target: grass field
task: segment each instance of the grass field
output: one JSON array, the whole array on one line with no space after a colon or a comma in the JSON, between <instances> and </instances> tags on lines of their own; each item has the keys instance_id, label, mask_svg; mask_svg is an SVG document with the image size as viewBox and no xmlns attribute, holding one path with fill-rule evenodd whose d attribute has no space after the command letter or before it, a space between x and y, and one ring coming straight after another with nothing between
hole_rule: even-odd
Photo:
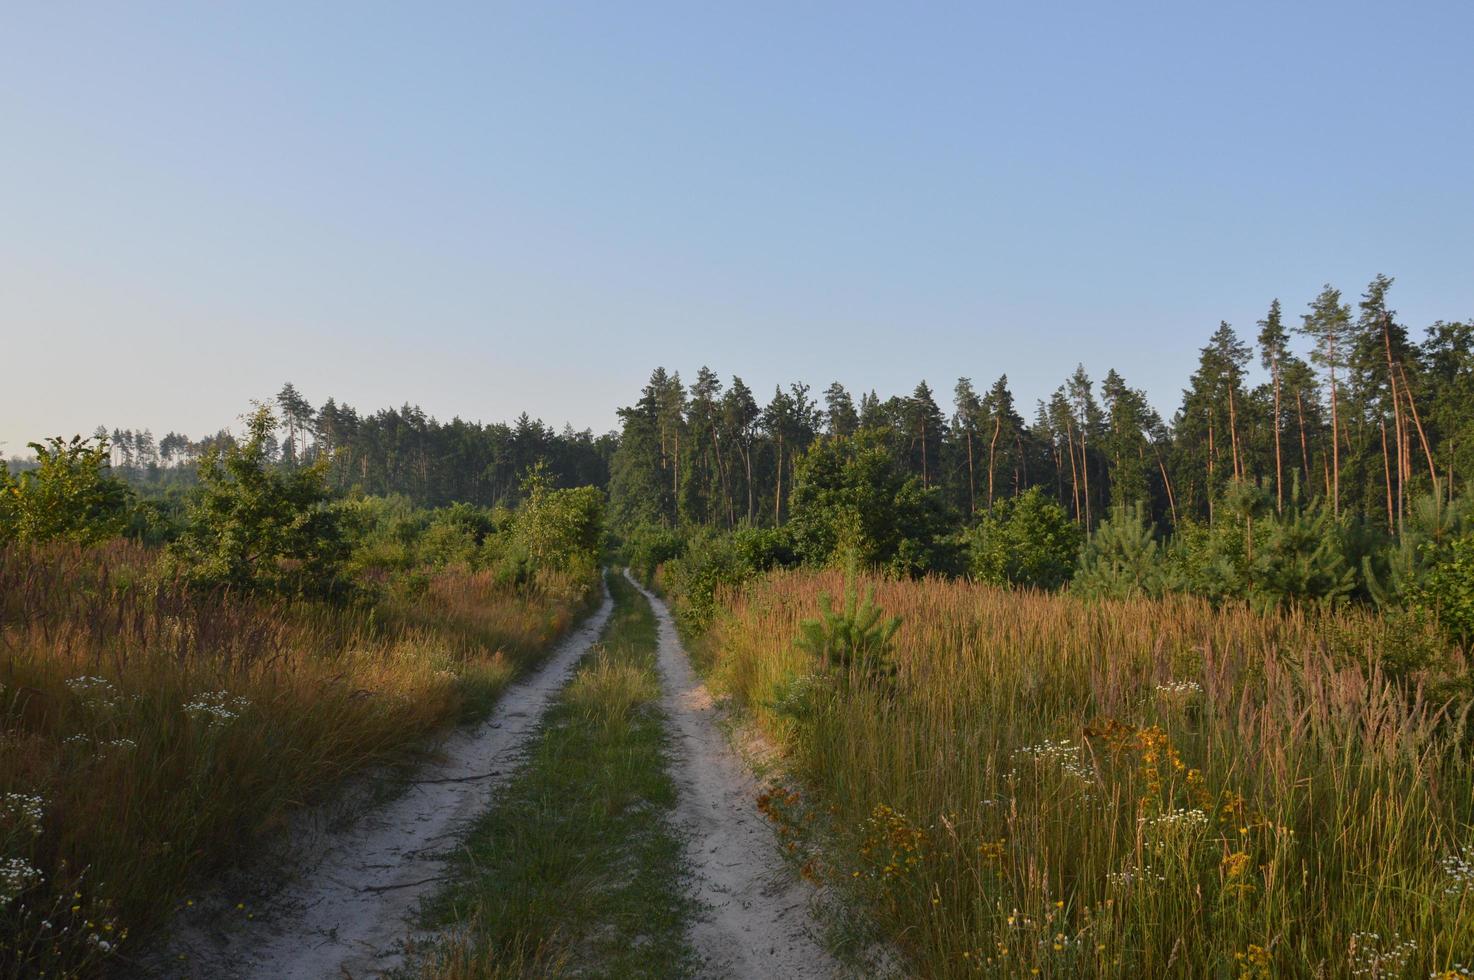
<instances>
[{"instance_id":1,"label":"grass field","mask_svg":"<svg viewBox=\"0 0 1474 980\"><path fill-rule=\"evenodd\" d=\"M683 931L692 907L682 883L681 843L668 822L677 791L666 769L664 728L657 703L656 624L648 602L619 575L607 577L617 605L600 644L593 649L546 718L528 759L458 852L459 880L432 906L431 924L450 929L450 941L423 965L422 976L436 980L573 974L613 977L687 976L693 965Z\"/></svg>"},{"instance_id":2,"label":"grass field","mask_svg":"<svg viewBox=\"0 0 1474 980\"><path fill-rule=\"evenodd\" d=\"M701 644L708 671L784 748L801 790L764 801L769 814L808 848L806 871L843 890L904 953L916 974L936 977L999 976L1426 977L1474 965L1474 783L1469 705L1425 697L1416 674L1395 684L1380 659L1430 639L1367 613L1264 615L1189 599L1100 603L944 581L869 581L883 610L900 618L894 679L828 672L795 645L801 621L817 614L821 593L843 594L842 575L775 573L734 596Z\"/></svg>"},{"instance_id":3,"label":"grass field","mask_svg":"<svg viewBox=\"0 0 1474 980\"><path fill-rule=\"evenodd\" d=\"M577 583L559 582L549 589L515 592L495 586L489 576L448 570L435 576L422 596L342 611L316 605L194 594L161 576L154 551L119 541L86 551L63 547L0 549L0 950L0 977L85 972L108 957L126 959L134 940L158 925L194 886L254 840L279 828L295 805L326 796L349 775L410 760L426 733L486 708L514 674L573 622L583 601Z\"/></svg>"}]
</instances>

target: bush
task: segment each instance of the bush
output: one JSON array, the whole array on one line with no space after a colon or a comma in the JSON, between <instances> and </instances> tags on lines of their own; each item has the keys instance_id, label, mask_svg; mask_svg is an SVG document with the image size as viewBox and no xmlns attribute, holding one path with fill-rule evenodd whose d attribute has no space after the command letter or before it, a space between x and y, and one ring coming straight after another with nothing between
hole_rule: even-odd
<instances>
[{"instance_id":1,"label":"bush","mask_svg":"<svg viewBox=\"0 0 1474 980\"><path fill-rule=\"evenodd\" d=\"M972 576L979 581L997 585L1019 585L1055 590L1068 582L1074 573L1084 534L1058 504L1048 499L1037 486L1018 497L1004 501L967 534Z\"/></svg>"},{"instance_id":2,"label":"bush","mask_svg":"<svg viewBox=\"0 0 1474 980\"><path fill-rule=\"evenodd\" d=\"M1380 606L1391 607L1413 600L1424 590L1426 577L1433 569L1450 558L1452 543L1470 529L1470 508L1466 498L1447 503L1440 495L1422 495L1414 500L1400 533L1392 546L1379 554L1370 555L1363 559L1362 568L1370 595Z\"/></svg>"},{"instance_id":3,"label":"bush","mask_svg":"<svg viewBox=\"0 0 1474 980\"><path fill-rule=\"evenodd\" d=\"M899 616L884 620L882 610L875 605L873 588L860 600L857 586L852 575L847 579L844 606L837 611L828 592L820 595L820 616L800 621L797 648L817 659L824 669L837 672L839 676L870 682L889 680L897 673L891 643L901 623Z\"/></svg>"},{"instance_id":4,"label":"bush","mask_svg":"<svg viewBox=\"0 0 1474 980\"><path fill-rule=\"evenodd\" d=\"M715 612L718 593L723 587L734 587L772 568L790 566L797 563L790 536L785 529L742 528L727 534L710 533L692 538L688 543L684 555L666 562L662 581L672 598L676 615L683 628L695 634L705 630Z\"/></svg>"},{"instance_id":5,"label":"bush","mask_svg":"<svg viewBox=\"0 0 1474 980\"><path fill-rule=\"evenodd\" d=\"M795 550L805 563L817 566L854 564L883 569L893 575L915 577L930 571L949 571L954 563L948 537L949 519L939 490L924 488L918 479L903 472L878 435L864 430L851 438L821 438L797 461L789 525Z\"/></svg>"},{"instance_id":6,"label":"bush","mask_svg":"<svg viewBox=\"0 0 1474 980\"><path fill-rule=\"evenodd\" d=\"M658 567L684 554L686 550L686 538L680 531L657 525L642 525L626 530L619 555L636 576L647 583L652 580Z\"/></svg>"},{"instance_id":7,"label":"bush","mask_svg":"<svg viewBox=\"0 0 1474 980\"><path fill-rule=\"evenodd\" d=\"M1350 526L1336 518L1322 500L1303 503L1297 488L1281 513L1276 511L1263 488L1245 482L1232 485L1218 508L1217 520L1211 527L1183 521L1168 548L1168 588L1192 592L1212 600L1239 599L1264 609L1307 603L1335 604L1351 597L1358 585L1353 556L1357 548Z\"/></svg>"},{"instance_id":8,"label":"bush","mask_svg":"<svg viewBox=\"0 0 1474 980\"><path fill-rule=\"evenodd\" d=\"M1170 579L1161 544L1143 506L1139 503L1131 506L1119 505L1112 509L1110 516L1099 524L1081 552L1080 566L1072 582L1072 589L1081 594L1094 597L1122 599L1143 596L1158 597L1166 590Z\"/></svg>"},{"instance_id":9,"label":"bush","mask_svg":"<svg viewBox=\"0 0 1474 980\"><path fill-rule=\"evenodd\" d=\"M603 495L596 487L588 486L571 489L554 489L540 464L528 474L523 483L524 499L511 520L511 538L518 551L534 570L593 574L597 570L603 538Z\"/></svg>"},{"instance_id":10,"label":"bush","mask_svg":"<svg viewBox=\"0 0 1474 980\"><path fill-rule=\"evenodd\" d=\"M1442 548L1432 542L1424 543L1423 548L1431 553L1436 549L1441 552L1439 558L1431 561L1419 584L1409 592L1409 600L1414 607L1431 611L1451 637L1463 644L1474 642L1474 531L1461 536Z\"/></svg>"},{"instance_id":11,"label":"bush","mask_svg":"<svg viewBox=\"0 0 1474 980\"><path fill-rule=\"evenodd\" d=\"M15 477L0 463L0 494L5 500L0 506L0 541L11 539L30 542L68 540L87 546L121 534L128 522L131 493L123 483L109 474L109 453L106 439L84 439L79 436L67 441L55 436L44 443L29 443L39 465Z\"/></svg>"},{"instance_id":12,"label":"bush","mask_svg":"<svg viewBox=\"0 0 1474 980\"><path fill-rule=\"evenodd\" d=\"M270 465L266 447L276 422L269 408L261 407L247 421L247 440L207 452L198 465L200 482L189 505L186 524L180 538L168 547L173 568L198 585L339 600L347 599L353 591L344 573L349 548L338 510L329 506L326 461L284 472Z\"/></svg>"}]
</instances>

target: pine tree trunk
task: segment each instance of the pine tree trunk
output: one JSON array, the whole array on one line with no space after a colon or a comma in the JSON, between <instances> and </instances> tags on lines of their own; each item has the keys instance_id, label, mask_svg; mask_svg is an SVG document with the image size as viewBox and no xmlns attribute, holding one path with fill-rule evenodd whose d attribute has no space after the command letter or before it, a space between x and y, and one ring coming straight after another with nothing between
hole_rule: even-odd
<instances>
[{"instance_id":1,"label":"pine tree trunk","mask_svg":"<svg viewBox=\"0 0 1474 980\"><path fill-rule=\"evenodd\" d=\"M920 431L923 477L923 488L929 488L929 477L927 443L927 433L924 421Z\"/></svg>"},{"instance_id":2,"label":"pine tree trunk","mask_svg":"<svg viewBox=\"0 0 1474 980\"><path fill-rule=\"evenodd\" d=\"M781 509L783 478L783 462L784 456L783 441L780 435L777 444L776 485L775 490L775 515L774 528L781 525Z\"/></svg>"},{"instance_id":3,"label":"pine tree trunk","mask_svg":"<svg viewBox=\"0 0 1474 980\"><path fill-rule=\"evenodd\" d=\"M1308 447L1308 441L1306 432L1303 405L1303 392L1297 388L1296 395L1299 433L1302 452L1302 472L1305 480L1310 481Z\"/></svg>"},{"instance_id":4,"label":"pine tree trunk","mask_svg":"<svg viewBox=\"0 0 1474 980\"><path fill-rule=\"evenodd\" d=\"M1384 459L1384 469L1386 492L1387 526L1390 533L1394 530L1394 498L1392 482L1392 473L1388 448L1385 417L1379 420L1381 435L1382 454ZM1401 467L1400 450L1399 452L1399 471Z\"/></svg>"},{"instance_id":5,"label":"pine tree trunk","mask_svg":"<svg viewBox=\"0 0 1474 980\"><path fill-rule=\"evenodd\" d=\"M1170 478L1156 443L1152 441L1152 446L1164 483L1164 487L1168 497L1174 529L1179 525L1178 517L1174 494Z\"/></svg>"},{"instance_id":6,"label":"pine tree trunk","mask_svg":"<svg viewBox=\"0 0 1474 980\"><path fill-rule=\"evenodd\" d=\"M1076 523L1080 522L1082 514L1078 471L1077 471L1072 430L1072 426L1068 418L1066 422L1067 440L1067 449L1071 465L1072 491Z\"/></svg>"},{"instance_id":7,"label":"pine tree trunk","mask_svg":"<svg viewBox=\"0 0 1474 980\"><path fill-rule=\"evenodd\" d=\"M1433 457L1408 383L1405 371L1399 365L1399 372L1402 378L1402 385L1407 394L1409 406L1430 471L1433 493L1437 496L1437 475Z\"/></svg>"},{"instance_id":8,"label":"pine tree trunk","mask_svg":"<svg viewBox=\"0 0 1474 980\"><path fill-rule=\"evenodd\" d=\"M989 452L988 479L988 492L987 503L989 512L992 512L994 497L994 477L996 453L996 447L1001 427L1001 414L995 416L995 427L993 435L990 441ZM1017 473L1015 469L1015 484L1017 484Z\"/></svg>"},{"instance_id":9,"label":"pine tree trunk","mask_svg":"<svg viewBox=\"0 0 1474 980\"><path fill-rule=\"evenodd\" d=\"M1274 388L1274 416L1273 423L1276 469L1276 481L1277 513L1283 513L1283 489L1281 439L1281 381L1278 360L1277 356L1273 362L1274 368L1273 384Z\"/></svg>"},{"instance_id":10,"label":"pine tree trunk","mask_svg":"<svg viewBox=\"0 0 1474 980\"><path fill-rule=\"evenodd\" d=\"M974 465L974 458L971 426L969 425L966 434L967 456L969 484L970 514L976 514L976 499Z\"/></svg>"},{"instance_id":11,"label":"pine tree trunk","mask_svg":"<svg viewBox=\"0 0 1474 980\"><path fill-rule=\"evenodd\" d=\"M1014 497L1019 496L1024 486L1028 483L1029 477L1027 466L1027 458L1022 445L1022 433L1016 432L1015 440L1016 446L1016 455L1014 471Z\"/></svg>"},{"instance_id":12,"label":"pine tree trunk","mask_svg":"<svg viewBox=\"0 0 1474 980\"><path fill-rule=\"evenodd\" d=\"M721 486L729 527L733 527L734 521L733 507L727 471L721 452L719 436L715 425L711 429L711 438L717 466L719 481Z\"/></svg>"},{"instance_id":13,"label":"pine tree trunk","mask_svg":"<svg viewBox=\"0 0 1474 980\"><path fill-rule=\"evenodd\" d=\"M1330 365L1330 375L1332 410L1332 487L1333 513L1335 517L1339 518L1339 452L1340 448L1339 431L1339 396L1334 361Z\"/></svg>"},{"instance_id":14,"label":"pine tree trunk","mask_svg":"<svg viewBox=\"0 0 1474 980\"><path fill-rule=\"evenodd\" d=\"M1243 471L1236 429L1236 409L1233 386L1229 387L1229 406L1232 461L1235 480L1243 480Z\"/></svg>"},{"instance_id":15,"label":"pine tree trunk","mask_svg":"<svg viewBox=\"0 0 1474 980\"><path fill-rule=\"evenodd\" d=\"M1210 414L1208 429L1208 449L1206 466L1207 470L1207 498L1210 526L1214 523L1215 495L1214 483L1216 450L1215 439L1215 427Z\"/></svg>"},{"instance_id":16,"label":"pine tree trunk","mask_svg":"<svg viewBox=\"0 0 1474 980\"><path fill-rule=\"evenodd\" d=\"M743 455L745 468L747 504L747 522L750 526L755 520L755 505L751 453L751 444L743 444Z\"/></svg>"},{"instance_id":17,"label":"pine tree trunk","mask_svg":"<svg viewBox=\"0 0 1474 980\"><path fill-rule=\"evenodd\" d=\"M1085 525L1088 530L1092 524L1092 513L1089 480L1089 470L1086 443L1087 433L1084 420L1082 418L1082 425L1080 445L1081 469L1084 485Z\"/></svg>"},{"instance_id":18,"label":"pine tree trunk","mask_svg":"<svg viewBox=\"0 0 1474 980\"><path fill-rule=\"evenodd\" d=\"M1388 378L1393 408L1395 445L1398 459L1397 523L1400 528L1404 512L1403 508L1405 475L1404 461L1406 456L1404 443L1405 429L1401 416L1400 397L1390 343L1389 318L1384 313L1383 322L1384 348L1388 373ZM1383 443L1384 469L1387 464L1386 460L1388 453L1384 419L1383 424ZM1389 500L1391 491L1389 482Z\"/></svg>"}]
</instances>

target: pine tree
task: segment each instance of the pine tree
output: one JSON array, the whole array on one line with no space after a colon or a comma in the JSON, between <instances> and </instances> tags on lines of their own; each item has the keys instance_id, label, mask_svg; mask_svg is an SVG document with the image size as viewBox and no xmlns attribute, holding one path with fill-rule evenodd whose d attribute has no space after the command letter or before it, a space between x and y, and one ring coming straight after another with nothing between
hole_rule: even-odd
<instances>
[{"instance_id":1,"label":"pine tree","mask_svg":"<svg viewBox=\"0 0 1474 980\"><path fill-rule=\"evenodd\" d=\"M1259 343L1261 350L1261 364L1270 371L1273 390L1273 411L1272 420L1275 466L1276 508L1282 513L1284 501L1281 433L1283 428L1282 395L1283 390L1282 371L1288 343L1288 335L1283 326L1279 300L1275 298L1272 302L1266 317L1257 324L1260 328Z\"/></svg>"},{"instance_id":2,"label":"pine tree","mask_svg":"<svg viewBox=\"0 0 1474 980\"><path fill-rule=\"evenodd\" d=\"M983 403L984 410L993 423L989 437L987 485L987 508L992 511L996 495L996 476L999 457L1011 464L1012 482L1012 496L1016 496L1026 489L1028 482L1026 449L1024 443L1026 428L1023 418L1017 413L1013 396L1008 386L1007 374L1000 376L991 388Z\"/></svg>"},{"instance_id":3,"label":"pine tree","mask_svg":"<svg viewBox=\"0 0 1474 980\"><path fill-rule=\"evenodd\" d=\"M1340 456L1341 434L1339 411L1339 392L1337 370L1345 368L1346 346L1350 324L1350 307L1342 302L1340 291L1327 284L1302 318L1300 332L1312 339L1314 346L1311 359L1328 370L1331 412L1331 491L1333 516L1340 517Z\"/></svg>"},{"instance_id":4,"label":"pine tree","mask_svg":"<svg viewBox=\"0 0 1474 980\"><path fill-rule=\"evenodd\" d=\"M755 519L755 509L756 503L753 460L756 429L761 413L751 390L740 377L734 376L730 387L722 400L721 428L729 443L736 446L743 463L743 482L746 498L746 520L750 525Z\"/></svg>"},{"instance_id":5,"label":"pine tree","mask_svg":"<svg viewBox=\"0 0 1474 980\"><path fill-rule=\"evenodd\" d=\"M953 426L958 438L964 447L966 460L968 513L975 514L977 509L977 495L975 469L975 438L978 434L980 424L984 419L983 406L969 378L959 378L954 390L954 409Z\"/></svg>"},{"instance_id":6,"label":"pine tree","mask_svg":"<svg viewBox=\"0 0 1474 980\"><path fill-rule=\"evenodd\" d=\"M840 382L834 381L826 390L824 394L829 434L841 437L852 436L859 427L860 420L852 397Z\"/></svg>"},{"instance_id":7,"label":"pine tree","mask_svg":"<svg viewBox=\"0 0 1474 980\"><path fill-rule=\"evenodd\" d=\"M917 385L905 406L905 419L913 471L920 473L923 488L930 488L936 481L942 438L945 427L944 417L928 385L923 381Z\"/></svg>"}]
</instances>

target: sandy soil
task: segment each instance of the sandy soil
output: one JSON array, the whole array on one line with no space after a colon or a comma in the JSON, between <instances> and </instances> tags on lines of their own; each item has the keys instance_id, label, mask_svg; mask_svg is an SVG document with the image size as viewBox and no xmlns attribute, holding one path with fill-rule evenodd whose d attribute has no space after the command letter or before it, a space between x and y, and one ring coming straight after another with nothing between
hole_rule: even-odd
<instances>
[{"instance_id":1,"label":"sandy soil","mask_svg":"<svg viewBox=\"0 0 1474 980\"><path fill-rule=\"evenodd\" d=\"M694 897L710 912L692 925L690 938L704 964L702 976L717 978L829 978L845 973L818 941L819 927L811 910L816 891L794 875L784 862L773 829L755 806L761 786L741 761L719 725L720 716L709 693L693 671L663 600L641 588L656 613L659 630L659 666L662 677L662 705L671 726L671 774L678 787L677 825L686 837Z\"/></svg>"},{"instance_id":2,"label":"sandy soil","mask_svg":"<svg viewBox=\"0 0 1474 980\"><path fill-rule=\"evenodd\" d=\"M325 815L298 821L289 835L290 857L273 865L294 868L297 875L263 900L251 897L262 882L227 886L176 926L175 937L148 972L154 975L208 978L370 978L399 965L418 904L447 873L441 857L491 803L554 696L563 687L580 658L598 638L613 606L607 588L601 608L556 647L540 670L508 688L484 724L452 734L404 794L355 818L346 829L334 829Z\"/></svg>"}]
</instances>

